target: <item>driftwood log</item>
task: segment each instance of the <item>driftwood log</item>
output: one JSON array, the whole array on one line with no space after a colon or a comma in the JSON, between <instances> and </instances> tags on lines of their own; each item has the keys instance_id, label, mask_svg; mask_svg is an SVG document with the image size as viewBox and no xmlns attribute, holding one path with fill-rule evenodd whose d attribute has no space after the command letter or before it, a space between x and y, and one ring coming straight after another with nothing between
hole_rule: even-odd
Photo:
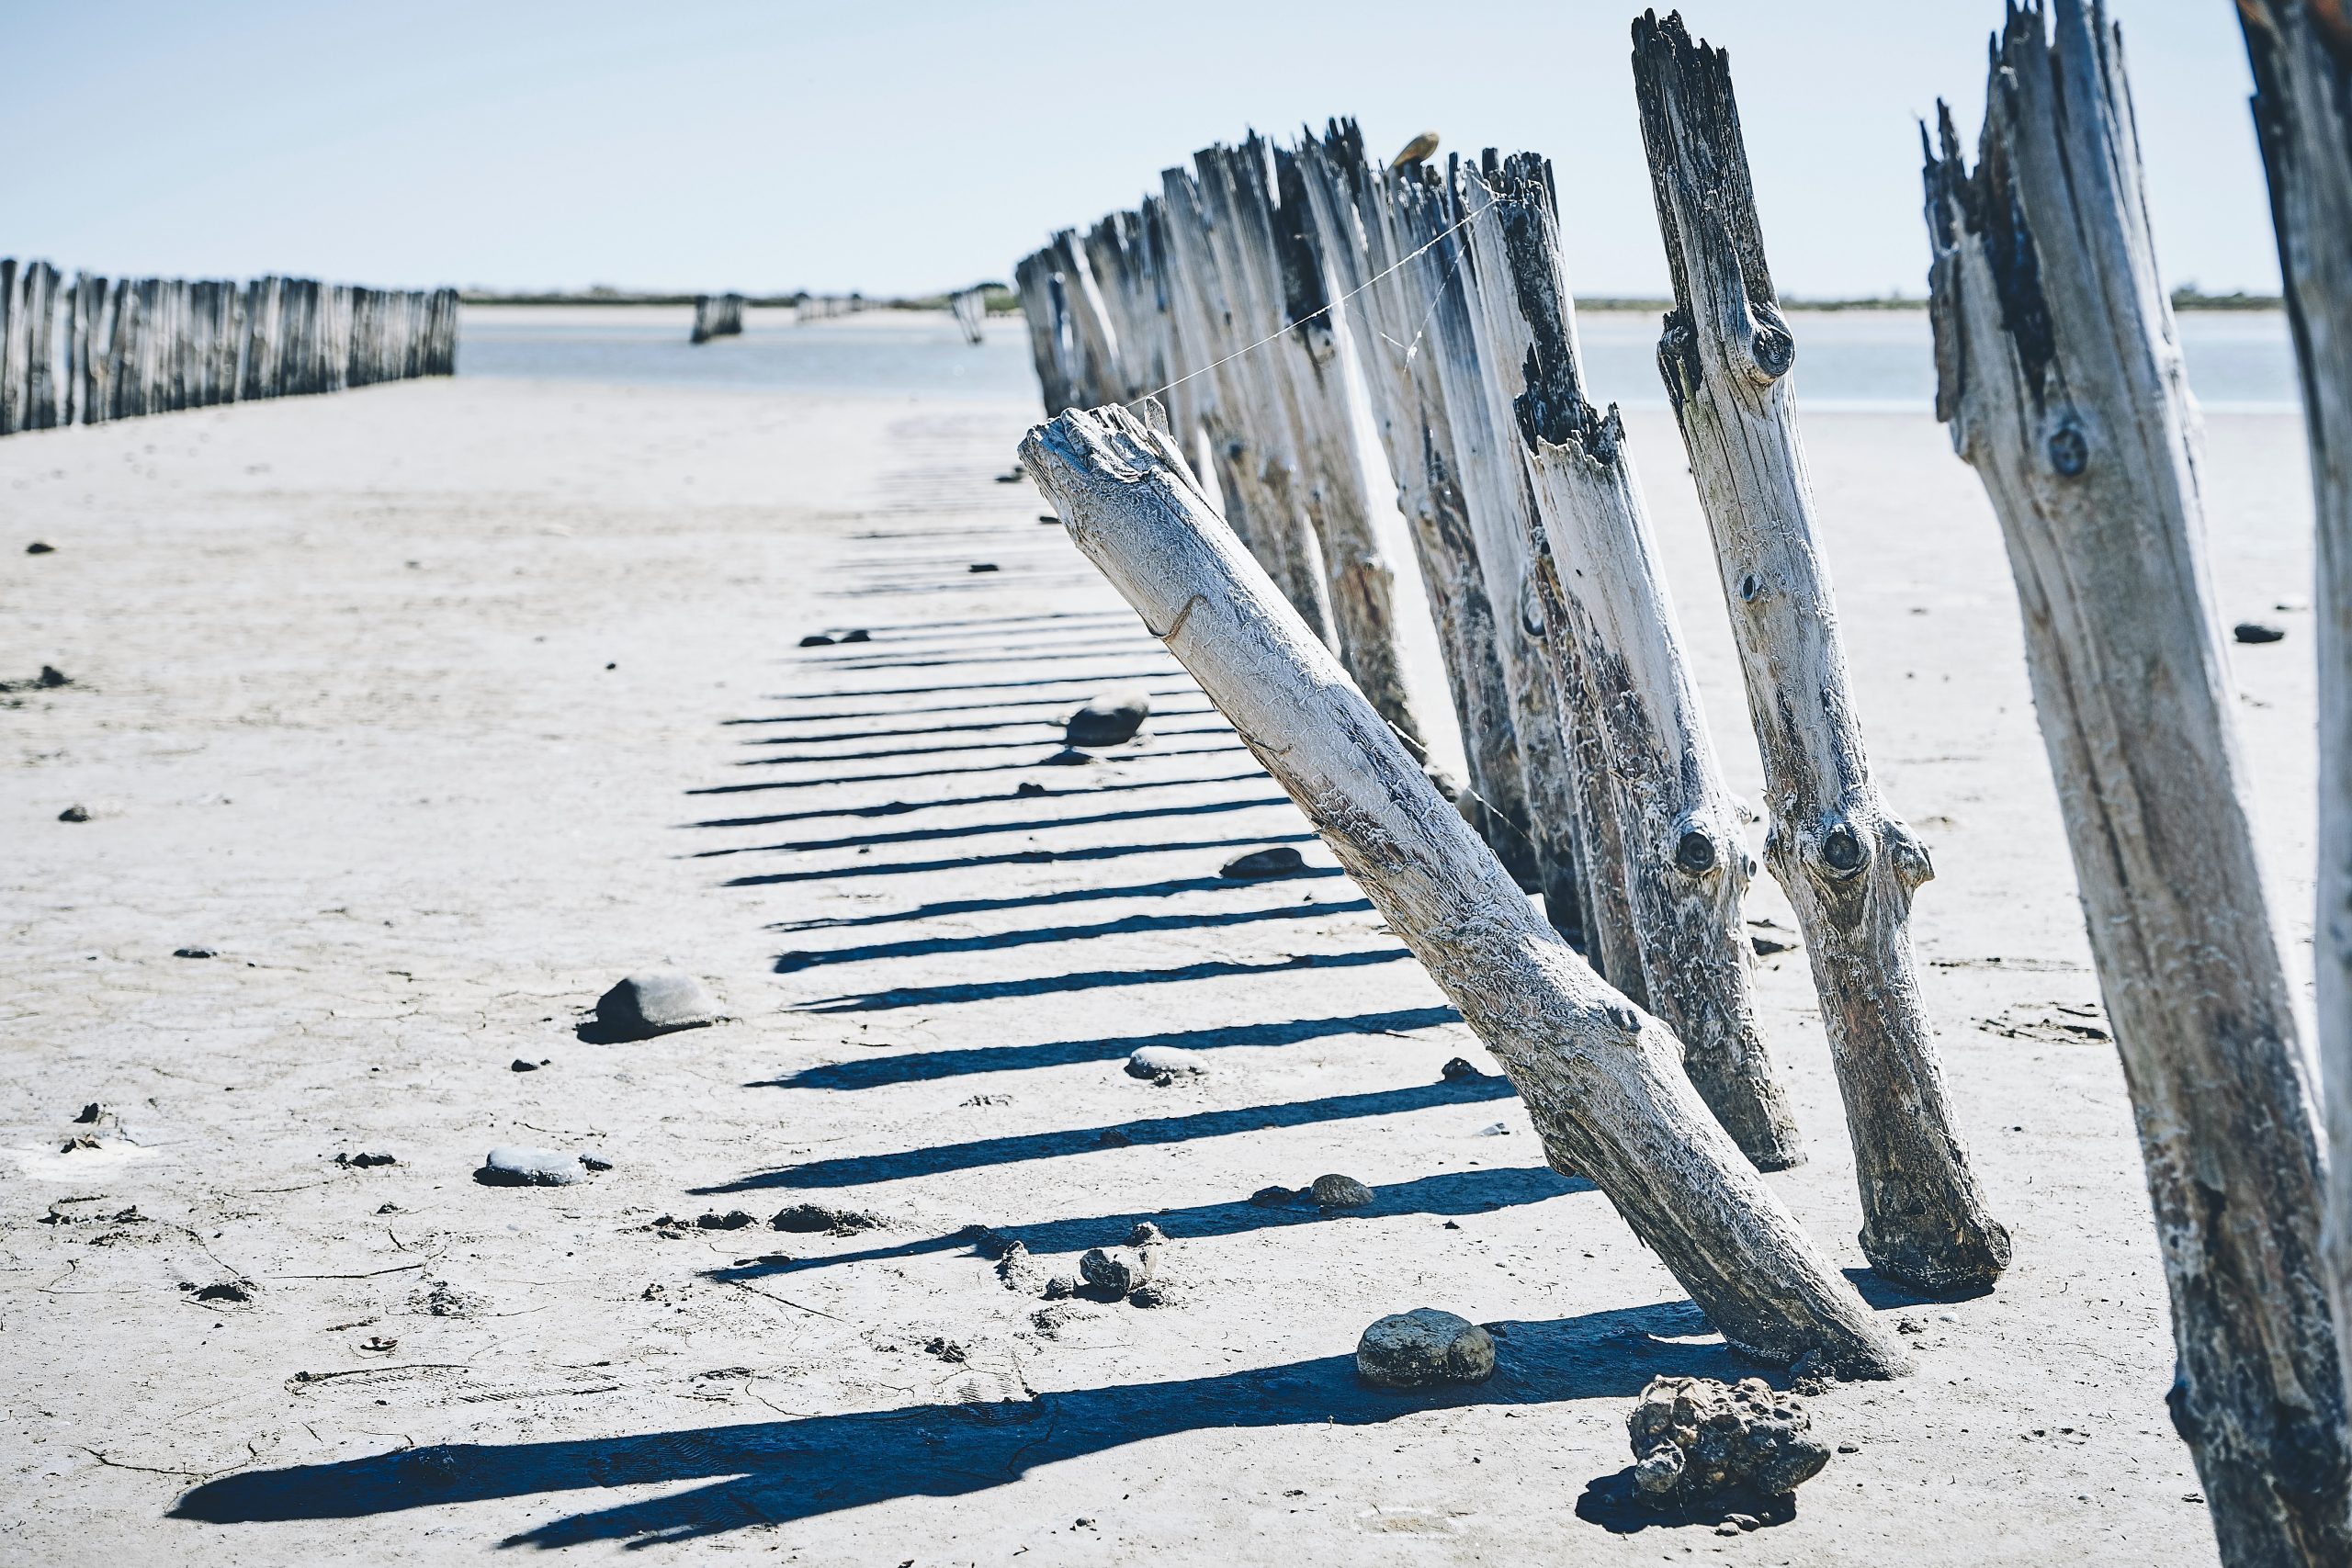
<instances>
[{"instance_id":1,"label":"driftwood log","mask_svg":"<svg viewBox=\"0 0 2352 1568\"><path fill-rule=\"evenodd\" d=\"M2171 1299L2178 1359L2173 1417L2194 1453L2225 1562L2234 1566L2352 1563L2352 1459L2346 1448L2345 1399L2318 1256L2322 1178L2309 1087L2245 804L2227 660L2207 591L2201 431L2154 257L2120 41L2097 6L2054 0L2054 43L2038 5L2012 10L1997 40L1975 171L1966 169L1948 110L1925 170L1939 416L1983 481L2001 524L2018 587L2035 703L2062 805L2098 973L2133 1104ZM2346 230L2324 235L2340 277Z\"/></svg>"},{"instance_id":2,"label":"driftwood log","mask_svg":"<svg viewBox=\"0 0 2352 1568\"><path fill-rule=\"evenodd\" d=\"M1079 544L1198 682L1503 1064L1528 1107L1554 1166L1590 1176L1734 1346L1776 1362L1805 1358L1850 1376L1888 1376L1902 1369L1902 1354L1714 1122L1682 1075L1679 1045L1663 1025L1607 987L1544 921L1215 514L1171 442L1121 409L1070 412L1029 433L1021 457Z\"/></svg>"},{"instance_id":3,"label":"driftwood log","mask_svg":"<svg viewBox=\"0 0 2352 1568\"><path fill-rule=\"evenodd\" d=\"M1602 761L1587 781L1597 807L1611 816L1646 1003L1683 1043L1686 1068L1703 1100L1746 1154L1763 1170L1789 1168L1804 1159L1793 1116L1755 1020L1743 900L1753 867L1742 839L1740 815L1715 759L1623 427L1613 404L1605 416L1587 398L1549 165L1525 153L1502 161L1471 186L1473 243L1485 295L1518 318L1523 348L1508 379L1540 524L1535 558L1555 649L1574 648Z\"/></svg>"},{"instance_id":4,"label":"driftwood log","mask_svg":"<svg viewBox=\"0 0 2352 1568\"><path fill-rule=\"evenodd\" d=\"M1497 640L1496 624L1466 513L1450 422L1433 365L1418 342L1427 310L1398 243L1391 188L1385 167L1366 158L1355 123L1334 121L1322 141L1306 139L1302 167L1318 243L1344 307L1375 423L1410 536L1441 649L1466 761L1465 814L1521 888L1540 891L1522 766Z\"/></svg>"},{"instance_id":5,"label":"driftwood log","mask_svg":"<svg viewBox=\"0 0 2352 1568\"><path fill-rule=\"evenodd\" d=\"M1917 982L1909 929L1911 894L1933 874L1926 850L1888 806L1870 775L1798 435L1789 375L1796 350L1770 280L1726 57L1691 39L1678 17L1647 14L1634 24L1635 91L1675 295L1658 355L1713 538L1764 768L1770 821L1765 859L1795 909L1807 947L1854 1148L1864 1221L1860 1245L1877 1270L1908 1284L1939 1292L1988 1286L2007 1265L2010 1238L1988 1213L1949 1110L1938 1055Z\"/></svg>"},{"instance_id":6,"label":"driftwood log","mask_svg":"<svg viewBox=\"0 0 2352 1568\"><path fill-rule=\"evenodd\" d=\"M2238 8L2256 85L2253 110L2268 181L2284 295L2300 374L2312 475L2316 527L2319 766L2319 848L2314 947L2318 1047L2325 1094L2329 1152L2324 1253L2348 1386L2352 1384L2352 253L2345 240L2352 231L2352 28L2341 6L2300 0L2243 0Z\"/></svg>"}]
</instances>

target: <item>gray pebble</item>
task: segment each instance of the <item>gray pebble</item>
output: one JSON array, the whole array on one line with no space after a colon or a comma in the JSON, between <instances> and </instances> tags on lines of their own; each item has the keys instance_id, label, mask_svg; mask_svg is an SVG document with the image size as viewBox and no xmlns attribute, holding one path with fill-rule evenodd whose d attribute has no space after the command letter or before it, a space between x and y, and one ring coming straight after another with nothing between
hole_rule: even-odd
<instances>
[{"instance_id":1,"label":"gray pebble","mask_svg":"<svg viewBox=\"0 0 2352 1568\"><path fill-rule=\"evenodd\" d=\"M1126 688L1097 695L1069 716L1066 722L1065 745L1074 748L1104 748L1121 745L1133 739L1149 715L1149 697L1141 688Z\"/></svg>"},{"instance_id":2,"label":"gray pebble","mask_svg":"<svg viewBox=\"0 0 2352 1568\"><path fill-rule=\"evenodd\" d=\"M1164 1082L1178 1077L1205 1075L1208 1070L1205 1058L1197 1052L1172 1046L1144 1046L1131 1053L1125 1068L1126 1075L1133 1077Z\"/></svg>"},{"instance_id":3,"label":"gray pebble","mask_svg":"<svg viewBox=\"0 0 2352 1568\"><path fill-rule=\"evenodd\" d=\"M1353 1178L1335 1173L1317 1177L1309 1190L1314 1201L1324 1209L1347 1209L1366 1206L1374 1201L1374 1194L1369 1187Z\"/></svg>"},{"instance_id":4,"label":"gray pebble","mask_svg":"<svg viewBox=\"0 0 2352 1568\"><path fill-rule=\"evenodd\" d=\"M91 814L85 807L78 804L68 807L58 815L57 821L68 823L85 823L91 819Z\"/></svg>"},{"instance_id":5,"label":"gray pebble","mask_svg":"<svg viewBox=\"0 0 2352 1568\"><path fill-rule=\"evenodd\" d=\"M1301 874L1306 868L1300 852L1293 846L1277 846L1246 853L1225 863L1220 870L1220 876L1233 880L1259 880L1283 878Z\"/></svg>"},{"instance_id":6,"label":"gray pebble","mask_svg":"<svg viewBox=\"0 0 2352 1568\"><path fill-rule=\"evenodd\" d=\"M1155 1250L1122 1247L1110 1248L1095 1247L1080 1257L1080 1271L1088 1285L1125 1296L1149 1283L1156 1269Z\"/></svg>"},{"instance_id":7,"label":"gray pebble","mask_svg":"<svg viewBox=\"0 0 2352 1568\"><path fill-rule=\"evenodd\" d=\"M1408 1388L1474 1383L1485 1381L1495 1371L1495 1346L1488 1331L1453 1314L1429 1307L1380 1318L1365 1330L1356 1350L1357 1370L1364 1381L1384 1388Z\"/></svg>"},{"instance_id":8,"label":"gray pebble","mask_svg":"<svg viewBox=\"0 0 2352 1568\"><path fill-rule=\"evenodd\" d=\"M654 969L630 974L602 996L597 1004L597 1023L606 1037L618 1040L643 1039L669 1032L708 1025L717 1021L717 1006L699 980L675 969Z\"/></svg>"},{"instance_id":9,"label":"gray pebble","mask_svg":"<svg viewBox=\"0 0 2352 1568\"><path fill-rule=\"evenodd\" d=\"M515 1145L502 1145L490 1150L481 1168L476 1173L476 1180L486 1185L518 1186L560 1186L575 1184L584 1179L586 1170L579 1156L556 1151Z\"/></svg>"},{"instance_id":10,"label":"gray pebble","mask_svg":"<svg viewBox=\"0 0 2352 1568\"><path fill-rule=\"evenodd\" d=\"M2274 643L2283 640L2287 634L2284 628L2274 624L2249 621L2238 623L2233 629L2234 640L2241 644L2256 645Z\"/></svg>"}]
</instances>

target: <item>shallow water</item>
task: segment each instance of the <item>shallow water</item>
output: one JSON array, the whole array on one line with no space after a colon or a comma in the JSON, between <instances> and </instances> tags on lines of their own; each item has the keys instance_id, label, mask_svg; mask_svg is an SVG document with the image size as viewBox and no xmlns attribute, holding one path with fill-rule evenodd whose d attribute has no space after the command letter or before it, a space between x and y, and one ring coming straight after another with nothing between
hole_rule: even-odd
<instances>
[{"instance_id":1,"label":"shallow water","mask_svg":"<svg viewBox=\"0 0 2352 1568\"><path fill-rule=\"evenodd\" d=\"M463 316L459 374L639 384L987 400L1035 396L1025 331L1018 318L991 321L984 344L969 347L944 312L886 312L802 326L789 323L788 312L752 310L742 337L689 344L685 308L472 308ZM1924 310L1791 312L1798 344L1797 380L1804 409L1815 412L1928 412L1933 407L1934 374L1929 331ZM2211 412L2295 412L2299 407L2284 316L2267 312L2186 312L2177 319L2193 390ZM1578 332L1593 395L1630 409L1666 407L1654 360L1658 321L1651 311L1592 311L1579 315Z\"/></svg>"}]
</instances>

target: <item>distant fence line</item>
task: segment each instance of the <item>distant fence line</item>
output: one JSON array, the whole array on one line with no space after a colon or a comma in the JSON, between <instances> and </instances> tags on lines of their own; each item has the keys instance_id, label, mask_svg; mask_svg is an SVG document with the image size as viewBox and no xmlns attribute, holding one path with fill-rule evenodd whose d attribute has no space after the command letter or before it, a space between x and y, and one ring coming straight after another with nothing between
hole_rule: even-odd
<instances>
[{"instance_id":1,"label":"distant fence line","mask_svg":"<svg viewBox=\"0 0 2352 1568\"><path fill-rule=\"evenodd\" d=\"M968 344L977 346L983 342L987 308L987 291L984 286L956 291L949 296L949 308Z\"/></svg>"},{"instance_id":2,"label":"distant fence line","mask_svg":"<svg viewBox=\"0 0 2352 1568\"><path fill-rule=\"evenodd\" d=\"M700 344L717 336L740 335L743 331L743 314L746 298L737 292L717 295L698 295L694 301L695 315L690 335L690 343Z\"/></svg>"},{"instance_id":3,"label":"distant fence line","mask_svg":"<svg viewBox=\"0 0 2352 1568\"><path fill-rule=\"evenodd\" d=\"M877 306L859 293L844 296L806 296L795 304L795 321L802 322L859 313Z\"/></svg>"},{"instance_id":4,"label":"distant fence line","mask_svg":"<svg viewBox=\"0 0 2352 1568\"><path fill-rule=\"evenodd\" d=\"M0 259L0 435L260 399L325 392L379 382L454 373L458 308L457 290L392 291L274 276L252 280L112 279L85 273L67 279L49 262Z\"/></svg>"}]
</instances>

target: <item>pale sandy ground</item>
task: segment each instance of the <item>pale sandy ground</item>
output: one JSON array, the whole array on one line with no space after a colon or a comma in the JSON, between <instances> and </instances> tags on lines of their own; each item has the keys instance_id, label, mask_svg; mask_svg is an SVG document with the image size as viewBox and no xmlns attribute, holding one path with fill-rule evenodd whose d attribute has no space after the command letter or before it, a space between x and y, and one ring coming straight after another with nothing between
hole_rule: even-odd
<instances>
[{"instance_id":1,"label":"pale sandy ground","mask_svg":"<svg viewBox=\"0 0 2352 1568\"><path fill-rule=\"evenodd\" d=\"M1623 1416L1653 1373L1744 1373L1594 1190L1552 1177L1500 1083L1443 1085L1447 1057L1489 1063L1342 878L1218 886L1219 863L1305 826L1003 469L1028 409L461 381L171 417L0 442L0 679L58 664L74 682L2 706L0 1255L0 1559L256 1563L472 1560L503 1547L769 1552L807 1563L1204 1562L1247 1563L2207 1563L2214 1558L2194 1475L2165 1417L2169 1330L2124 1096L2096 1003L1997 538L1975 482L1926 418L1816 417L1808 429L1869 736L1894 801L1932 841L1939 874L1917 903L1924 972L1962 1122L2018 1257L1997 1294L1937 1304L1864 1286L1916 1333L1917 1375L1816 1402L1838 1456L1783 1526L1744 1536L1628 1524L1586 1494L1628 1464ZM2219 595L2232 618L2304 595L2302 456L2290 419L2213 422ZM2284 930L2308 935L2309 616L2279 646L2233 650ZM1774 1181L1841 1264L1860 1270L1849 1163L1802 953L1761 968L1768 1029L1792 1077L1813 1162ZM1631 422L1736 787L1757 773L1699 522L1663 416ZM995 1224L1061 1267L1148 1214L1171 1234L1172 1304L1060 1309L1005 1288L958 1230ZM1498 1378L1451 1398L1373 1393L1350 1375L1355 1337L1374 1315L1427 1303L1506 1326ZM579 1010L626 969L670 960L708 977L734 1021L638 1045L575 1040ZM1166 694L1148 744L1092 770L1040 767L1063 707L1130 675ZM753 1229L665 1239L649 1221L805 1200L873 1209L890 1227L842 1240ZM507 1141L605 1152L614 1169L561 1191L476 1186L482 1151ZM1250 1191L1335 1169L1374 1184L1379 1205L1345 1220L1249 1207ZM1207 1048L1214 1075L1167 1089L1122 1076L1126 1051L1152 1039ZM59 1155L87 1100L120 1108L129 1139ZM801 653L800 633L856 625L873 643ZM187 1287L251 1280L249 1304L198 1303Z\"/></svg>"}]
</instances>

